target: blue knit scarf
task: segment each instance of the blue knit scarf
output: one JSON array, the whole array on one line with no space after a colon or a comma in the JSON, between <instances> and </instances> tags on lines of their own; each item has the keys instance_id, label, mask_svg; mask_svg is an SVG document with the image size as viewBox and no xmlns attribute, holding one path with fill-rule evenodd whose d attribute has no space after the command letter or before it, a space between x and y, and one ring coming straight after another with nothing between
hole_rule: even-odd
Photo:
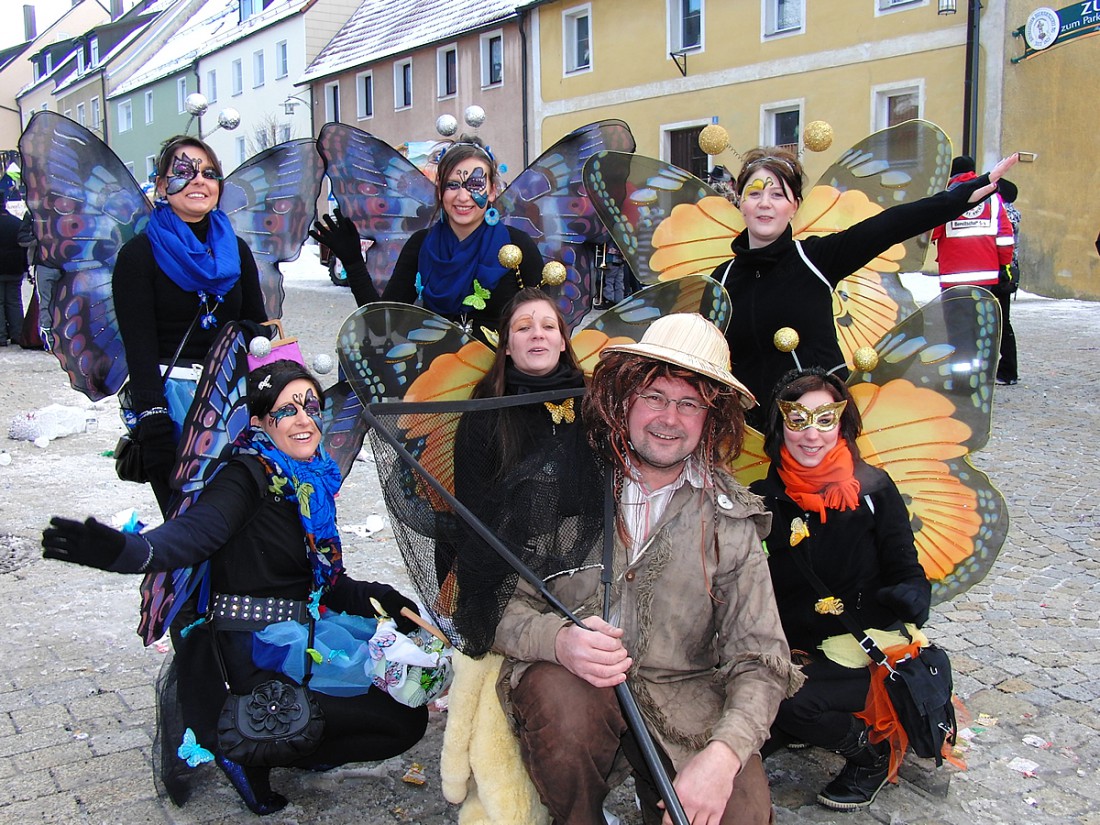
<instances>
[{"instance_id":1,"label":"blue knit scarf","mask_svg":"<svg viewBox=\"0 0 1100 825\"><path fill-rule=\"evenodd\" d=\"M313 574L314 590L320 590L335 583L344 569L341 544L336 522L335 495L341 486L342 480L338 464L320 446L310 461L299 461L280 451L262 429L251 428L244 431L234 444L235 454L257 455L268 475L270 488L287 499L297 503Z\"/></svg>"},{"instance_id":2,"label":"blue knit scarf","mask_svg":"<svg viewBox=\"0 0 1100 825\"><path fill-rule=\"evenodd\" d=\"M507 272L498 259L500 248L510 242L510 236L503 222L492 226L484 222L468 236L460 241L444 218L430 228L421 247L418 258L418 264L423 290L421 294L424 307L444 316L455 316L470 311L470 307L463 305L463 299L474 293L473 283L476 278L481 288L492 291Z\"/></svg>"},{"instance_id":3,"label":"blue knit scarf","mask_svg":"<svg viewBox=\"0 0 1100 825\"><path fill-rule=\"evenodd\" d=\"M156 203L146 229L157 265L177 286L186 291L224 297L239 280L241 273L240 253L236 236L227 215L219 209L214 209L209 215L209 227L205 243L199 240L190 226L178 217L168 204Z\"/></svg>"}]
</instances>

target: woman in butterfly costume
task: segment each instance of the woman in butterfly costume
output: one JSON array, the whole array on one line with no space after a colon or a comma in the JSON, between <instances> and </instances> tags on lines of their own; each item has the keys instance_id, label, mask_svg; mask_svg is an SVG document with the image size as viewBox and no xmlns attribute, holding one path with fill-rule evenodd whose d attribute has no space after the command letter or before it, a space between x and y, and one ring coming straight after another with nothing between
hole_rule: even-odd
<instances>
[{"instance_id":1,"label":"woman in butterfly costume","mask_svg":"<svg viewBox=\"0 0 1100 825\"><path fill-rule=\"evenodd\" d=\"M232 691L247 695L256 685L271 679L287 680L266 662L255 660L254 636L276 619L236 620L230 629L219 628L219 614L235 605L263 604L300 623L318 617L318 640L329 612L375 617L374 599L405 630L414 626L400 614L403 607L416 611L416 604L388 584L356 581L345 573L333 499L342 479L337 464L320 445L321 387L311 373L295 361L281 360L254 370L248 377L248 402L251 424L234 443L223 464L186 512L143 534L117 532L91 519L83 522L54 518L43 534L44 556L116 572L175 570L210 559L213 626L202 622L185 632L189 644L220 645ZM326 718L319 749L290 766L320 770L350 762L381 760L404 752L422 738L427 722L427 708L409 708L374 687L358 695L326 695L319 686L313 690ZM244 766L217 752L217 720L225 695L221 672L208 665L176 672L187 732L177 754L191 765L214 759L250 810L262 816L282 809L288 801L270 788L269 768ZM173 800L181 805L187 794L169 786ZM316 664L314 676L324 673L325 662Z\"/></svg>"},{"instance_id":2,"label":"woman in butterfly costume","mask_svg":"<svg viewBox=\"0 0 1100 825\"><path fill-rule=\"evenodd\" d=\"M260 323L267 320L256 261L245 241L236 235L227 214L218 208L223 182L222 166L212 149L196 137L178 136L167 140L157 162L156 201L145 231L129 240L118 252L112 276L112 294L130 377L122 391L124 412L134 440L141 446L143 466L163 514L167 513L172 492L169 482L182 427L196 388L190 365L203 362L220 326L235 319ZM175 360L171 373L163 375Z\"/></svg>"},{"instance_id":3,"label":"woman in butterfly costume","mask_svg":"<svg viewBox=\"0 0 1100 825\"><path fill-rule=\"evenodd\" d=\"M735 258L716 267L711 276L726 287L733 307L726 333L733 361L733 370L757 397L766 397L778 379L793 365L787 352L778 350L772 341L778 329L793 328L799 336L799 358L802 366L818 366L849 375L834 325L833 290L845 278L891 247L950 220L994 192L998 180L1017 160L1016 154L999 162L990 173L956 189L892 207L832 234L794 240L791 223L803 200L804 172L798 157L776 148L758 148L747 153L735 181L735 199L747 227L730 244ZM754 410L748 416L750 425L762 427L764 411Z\"/></svg>"},{"instance_id":4,"label":"woman in butterfly costume","mask_svg":"<svg viewBox=\"0 0 1100 825\"><path fill-rule=\"evenodd\" d=\"M419 304L483 338L482 327L495 330L503 308L524 285L536 286L542 278L543 259L536 243L524 230L502 223L494 203L502 188L499 168L492 154L479 138L462 135L458 141L446 145L438 162L435 188L437 221L428 228L414 232L402 248L391 275L380 295L361 252L359 232L353 221L336 209L334 216L325 215L310 234L331 249L345 266L349 285L359 306L384 301ZM500 260L500 250L509 243L519 248L523 260L508 267Z\"/></svg>"},{"instance_id":5,"label":"woman in butterfly costume","mask_svg":"<svg viewBox=\"0 0 1100 825\"><path fill-rule=\"evenodd\" d=\"M823 806L843 810L868 806L901 760L899 752L892 763L890 743L868 741L869 725L855 714L863 711L870 683L869 659L836 616L846 611L864 628L871 630L880 648L909 643L906 633L923 642L918 629L928 618L931 597L930 586L918 559L905 502L887 472L864 463L855 442L863 429L860 413L848 387L835 375L816 368L786 373L776 388L767 412L765 451L772 462L766 477L753 483L749 489L762 496L774 519L765 546L781 621L795 661L802 664L806 682L796 694L781 703L765 753L791 742L808 743L835 751L847 760L841 772L817 796ZM805 562L836 598L823 598L802 569Z\"/></svg>"}]
</instances>

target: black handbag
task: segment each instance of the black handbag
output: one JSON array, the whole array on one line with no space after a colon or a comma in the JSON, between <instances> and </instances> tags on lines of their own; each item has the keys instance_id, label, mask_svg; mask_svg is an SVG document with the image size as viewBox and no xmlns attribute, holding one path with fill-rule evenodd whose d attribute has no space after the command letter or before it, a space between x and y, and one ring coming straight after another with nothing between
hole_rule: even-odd
<instances>
[{"instance_id":1,"label":"black handbag","mask_svg":"<svg viewBox=\"0 0 1100 825\"><path fill-rule=\"evenodd\" d=\"M119 437L113 452L117 477L121 480L137 483L146 483L149 479L144 467L141 444L133 438L132 431L129 429ZM201 307L180 342L162 378L165 382L175 366L190 335L205 309ZM124 411L130 410L128 383L119 390L120 405Z\"/></svg>"},{"instance_id":2,"label":"black handbag","mask_svg":"<svg viewBox=\"0 0 1100 825\"><path fill-rule=\"evenodd\" d=\"M305 671L302 684L272 679L257 685L250 693L241 695L232 693L221 650L214 633L213 644L228 694L221 710L217 724L218 747L221 754L242 765L260 767L288 766L314 753L320 746L324 731L325 721L322 709L308 686L311 676L312 659L307 652ZM312 648L315 628L311 618L307 648Z\"/></svg>"},{"instance_id":3,"label":"black handbag","mask_svg":"<svg viewBox=\"0 0 1100 825\"><path fill-rule=\"evenodd\" d=\"M920 648L918 654L890 665L886 655L849 614L842 612L836 616L859 643L861 648L875 663L888 671L884 680L886 691L914 752L920 758L934 758L937 766L943 764L942 747L945 741L955 744L957 729L956 716L952 700L953 680L949 657L946 651L933 644ZM792 548L795 562L822 599L833 599L824 583L811 568L808 559Z\"/></svg>"}]
</instances>

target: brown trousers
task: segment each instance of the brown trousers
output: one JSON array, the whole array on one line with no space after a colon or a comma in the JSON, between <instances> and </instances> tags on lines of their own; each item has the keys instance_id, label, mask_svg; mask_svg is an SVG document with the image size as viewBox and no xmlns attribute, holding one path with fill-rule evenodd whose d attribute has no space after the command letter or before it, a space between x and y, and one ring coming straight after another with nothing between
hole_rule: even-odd
<instances>
[{"instance_id":1,"label":"brown trousers","mask_svg":"<svg viewBox=\"0 0 1100 825\"><path fill-rule=\"evenodd\" d=\"M513 710L520 723L521 752L531 778L556 825L604 825L603 803L611 787L609 782L620 747L630 762L646 825L659 825L663 813L657 806L660 796L636 741L623 719L614 689L597 689L559 665L542 661L530 667L512 693ZM725 825L763 825L773 821L770 793L759 755L754 755L738 774L721 823ZM667 755L657 746L670 777L676 775Z\"/></svg>"}]
</instances>

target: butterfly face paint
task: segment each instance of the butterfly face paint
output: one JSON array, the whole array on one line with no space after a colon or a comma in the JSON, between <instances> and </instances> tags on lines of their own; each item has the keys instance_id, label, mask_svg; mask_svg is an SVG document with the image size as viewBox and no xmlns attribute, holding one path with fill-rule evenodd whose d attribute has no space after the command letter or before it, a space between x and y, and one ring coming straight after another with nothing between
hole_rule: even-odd
<instances>
[{"instance_id":1,"label":"butterfly face paint","mask_svg":"<svg viewBox=\"0 0 1100 825\"><path fill-rule=\"evenodd\" d=\"M190 182L200 175L205 179L218 182L224 179L211 165L200 171L200 159L190 157L185 151L174 158L170 167L165 190L166 195L175 195L182 191Z\"/></svg>"},{"instance_id":2,"label":"butterfly face paint","mask_svg":"<svg viewBox=\"0 0 1100 825\"><path fill-rule=\"evenodd\" d=\"M252 424L265 432L275 446L289 457L298 461L309 461L315 455L321 440L321 404L313 382L307 379L299 378L288 383L276 399L272 410L262 418L252 417Z\"/></svg>"},{"instance_id":3,"label":"butterfly face paint","mask_svg":"<svg viewBox=\"0 0 1100 825\"><path fill-rule=\"evenodd\" d=\"M480 166L471 172L461 169L455 169L459 179L448 180L443 187L444 193L456 193L460 190L465 188L479 209L484 209L488 202L488 181L484 169Z\"/></svg>"},{"instance_id":4,"label":"butterfly face paint","mask_svg":"<svg viewBox=\"0 0 1100 825\"><path fill-rule=\"evenodd\" d=\"M313 390L309 388L304 396L299 394L293 395L293 400L270 412L269 416L274 426L278 427L280 423L286 419L296 417L300 408L320 429L321 421L321 405Z\"/></svg>"}]
</instances>

